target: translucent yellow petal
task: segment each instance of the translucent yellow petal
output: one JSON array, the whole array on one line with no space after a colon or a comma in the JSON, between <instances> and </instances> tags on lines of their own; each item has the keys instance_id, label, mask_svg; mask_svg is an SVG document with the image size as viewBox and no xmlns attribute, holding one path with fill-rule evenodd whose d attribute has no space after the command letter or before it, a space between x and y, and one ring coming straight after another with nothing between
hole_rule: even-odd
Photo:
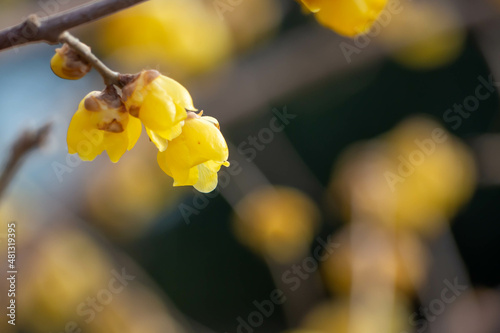
<instances>
[{"instance_id":1,"label":"translucent yellow petal","mask_svg":"<svg viewBox=\"0 0 500 333\"><path fill-rule=\"evenodd\" d=\"M171 137L174 138L170 140L172 140L178 137L182 132L182 128L184 124L184 121L182 121L171 127L167 130L157 130L153 131L153 130L146 127L150 132L154 132L160 142L165 142L162 144L166 144L165 140L166 141L168 141L167 137ZM156 145L159 150L162 150L158 144L152 139L152 140Z\"/></svg>"},{"instance_id":2,"label":"translucent yellow petal","mask_svg":"<svg viewBox=\"0 0 500 333\"><path fill-rule=\"evenodd\" d=\"M135 145L139 138L142 131L142 125L140 120L134 117L129 117L128 122L128 124L126 130L128 138L128 145L127 150L131 150Z\"/></svg>"},{"instance_id":3,"label":"translucent yellow petal","mask_svg":"<svg viewBox=\"0 0 500 333\"><path fill-rule=\"evenodd\" d=\"M178 186L193 185L198 181L198 170L196 166L191 168L186 167L186 163L182 161L184 156L180 155L175 155L179 150L175 148L182 148L178 146L173 149L171 144L166 151L162 152L158 152L157 156L157 160L160 167L166 174L174 178L174 186Z\"/></svg>"},{"instance_id":4,"label":"translucent yellow petal","mask_svg":"<svg viewBox=\"0 0 500 333\"><path fill-rule=\"evenodd\" d=\"M158 152L157 155L157 160L158 164L163 171L169 176L173 178L173 175L171 171L167 160L168 160L167 156L168 156L166 152Z\"/></svg>"},{"instance_id":5,"label":"translucent yellow petal","mask_svg":"<svg viewBox=\"0 0 500 333\"><path fill-rule=\"evenodd\" d=\"M180 170L175 170L174 177L174 181L173 186L191 186L195 185L198 181L199 177L199 170L196 166L187 170L186 169Z\"/></svg>"},{"instance_id":6,"label":"translucent yellow petal","mask_svg":"<svg viewBox=\"0 0 500 333\"><path fill-rule=\"evenodd\" d=\"M156 146L160 152L162 152L166 150L168 146L168 140L161 137L157 132L153 131L146 127L146 131L148 135L151 140Z\"/></svg>"},{"instance_id":7,"label":"translucent yellow petal","mask_svg":"<svg viewBox=\"0 0 500 333\"><path fill-rule=\"evenodd\" d=\"M168 148L163 152L158 152L158 159L162 158L162 162L168 165L169 172L164 170L168 174L174 178L182 178L186 177L184 170L188 170L197 165L192 162L192 157L187 146L184 143L181 136L173 141L169 142Z\"/></svg>"},{"instance_id":8,"label":"translucent yellow petal","mask_svg":"<svg viewBox=\"0 0 500 333\"><path fill-rule=\"evenodd\" d=\"M196 110L193 104L192 98L187 89L176 81L168 77L161 75L152 82L158 84L172 99L175 104L185 109L192 110Z\"/></svg>"},{"instance_id":9,"label":"translucent yellow petal","mask_svg":"<svg viewBox=\"0 0 500 333\"><path fill-rule=\"evenodd\" d=\"M204 116L200 118L203 119L201 120L212 123L214 125L218 128L220 127L218 120L216 118L209 116ZM200 112L200 113L201 114L203 111Z\"/></svg>"},{"instance_id":10,"label":"translucent yellow petal","mask_svg":"<svg viewBox=\"0 0 500 333\"><path fill-rule=\"evenodd\" d=\"M146 127L153 131L157 132L159 135L168 140L172 140L180 134L180 129L179 124L187 117L187 113L183 108L177 107L169 96L159 93L157 94L149 94L144 101L139 112L139 117Z\"/></svg>"},{"instance_id":11,"label":"translucent yellow petal","mask_svg":"<svg viewBox=\"0 0 500 333\"><path fill-rule=\"evenodd\" d=\"M319 11L321 8L321 0L297 0L302 4L310 11L314 13Z\"/></svg>"},{"instance_id":12,"label":"translucent yellow petal","mask_svg":"<svg viewBox=\"0 0 500 333\"><path fill-rule=\"evenodd\" d=\"M203 193L207 193L213 191L216 187L218 183L217 171L213 171L204 164L197 165L198 173L198 181L194 184L194 188Z\"/></svg>"},{"instance_id":13,"label":"translucent yellow petal","mask_svg":"<svg viewBox=\"0 0 500 333\"><path fill-rule=\"evenodd\" d=\"M71 154L77 153L82 160L89 161L93 160L97 155L101 154L104 149L104 133L96 129L87 111L79 110L74 115L69 126L67 136L68 152Z\"/></svg>"},{"instance_id":14,"label":"translucent yellow petal","mask_svg":"<svg viewBox=\"0 0 500 333\"><path fill-rule=\"evenodd\" d=\"M204 167L210 170L210 171L217 172L219 171L222 165L228 166L230 164L227 161L223 163L215 161L208 161L204 163L203 162Z\"/></svg>"},{"instance_id":15,"label":"translucent yellow petal","mask_svg":"<svg viewBox=\"0 0 500 333\"><path fill-rule=\"evenodd\" d=\"M104 132L104 143L105 149L110 159L115 164L127 150L128 146L128 133L124 132L120 133L114 133Z\"/></svg>"}]
</instances>

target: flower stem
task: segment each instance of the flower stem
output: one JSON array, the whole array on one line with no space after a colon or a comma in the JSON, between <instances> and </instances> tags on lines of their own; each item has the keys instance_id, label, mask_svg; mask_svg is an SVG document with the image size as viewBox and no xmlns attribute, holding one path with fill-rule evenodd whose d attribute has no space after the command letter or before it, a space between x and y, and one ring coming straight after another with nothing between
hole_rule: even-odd
<instances>
[{"instance_id":1,"label":"flower stem","mask_svg":"<svg viewBox=\"0 0 500 333\"><path fill-rule=\"evenodd\" d=\"M90 63L92 67L96 69L102 77L106 86L112 85L116 85L121 86L120 82L119 73L114 71L109 68L92 53L90 47L83 43L77 38L72 35L67 31L65 31L59 36L59 41L67 44L73 49L84 59Z\"/></svg>"}]
</instances>

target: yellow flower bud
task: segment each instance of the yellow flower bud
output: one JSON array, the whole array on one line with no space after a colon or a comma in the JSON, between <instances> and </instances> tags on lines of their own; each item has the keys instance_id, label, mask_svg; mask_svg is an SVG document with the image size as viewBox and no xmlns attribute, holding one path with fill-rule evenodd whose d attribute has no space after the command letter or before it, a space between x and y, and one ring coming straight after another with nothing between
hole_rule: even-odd
<instances>
[{"instance_id":1,"label":"yellow flower bud","mask_svg":"<svg viewBox=\"0 0 500 333\"><path fill-rule=\"evenodd\" d=\"M180 84L176 81L172 79L162 75L158 71L152 70L146 70L141 72L136 79L124 87L123 92L123 99L126 107L131 115L140 119L144 125L150 138L160 151L164 151L167 147L167 140L172 140L180 135L187 115L186 109L191 110L196 110L193 105L192 99L188 91Z\"/></svg>"},{"instance_id":2,"label":"yellow flower bud","mask_svg":"<svg viewBox=\"0 0 500 333\"><path fill-rule=\"evenodd\" d=\"M106 150L111 161L116 163L123 154L134 146L138 139L142 129L140 121L136 118L130 117L116 92L114 91L105 90L104 92L99 92L95 91L88 94L80 103L78 109L74 115L69 126L67 137L68 150L70 154L78 153L79 157L83 160L90 161Z\"/></svg>"},{"instance_id":3,"label":"yellow flower bud","mask_svg":"<svg viewBox=\"0 0 500 333\"><path fill-rule=\"evenodd\" d=\"M79 79L83 77L91 70L91 66L88 62L83 59L70 47L66 43L62 47L55 50L55 54L51 60L51 68L55 75L61 78L71 80L75 80Z\"/></svg>"},{"instance_id":4,"label":"yellow flower bud","mask_svg":"<svg viewBox=\"0 0 500 333\"><path fill-rule=\"evenodd\" d=\"M190 111L188 118L185 121L181 134L176 138L168 143L168 148L164 151L158 153L157 158L159 165L163 171L174 179L174 186L182 186L191 185L201 192L208 193L215 189L218 181L217 174L222 165L229 166L228 157L228 147L218 127L218 123L216 119L211 117L201 117Z\"/></svg>"},{"instance_id":5,"label":"yellow flower bud","mask_svg":"<svg viewBox=\"0 0 500 333\"><path fill-rule=\"evenodd\" d=\"M386 5L388 0L302 0L298 0L312 12L314 12L318 21L325 26L330 28L340 34L351 37L368 31Z\"/></svg>"}]
</instances>

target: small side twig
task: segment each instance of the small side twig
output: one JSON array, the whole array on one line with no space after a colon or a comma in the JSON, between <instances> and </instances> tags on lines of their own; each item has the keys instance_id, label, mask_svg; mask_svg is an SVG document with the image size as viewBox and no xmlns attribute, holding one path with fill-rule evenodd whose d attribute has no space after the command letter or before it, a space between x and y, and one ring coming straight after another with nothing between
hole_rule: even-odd
<instances>
[{"instance_id":1,"label":"small side twig","mask_svg":"<svg viewBox=\"0 0 500 333\"><path fill-rule=\"evenodd\" d=\"M69 32L65 31L59 36L59 41L67 44L74 50L83 58L90 63L92 67L96 69L100 74L103 77L105 85L119 85L119 73L114 71L109 68L92 53L90 47L83 43L77 38L70 34Z\"/></svg>"},{"instance_id":2,"label":"small side twig","mask_svg":"<svg viewBox=\"0 0 500 333\"><path fill-rule=\"evenodd\" d=\"M10 155L0 175L0 198L1 198L13 177L20 167L24 159L30 152L43 144L49 132L51 124L47 124L36 130L26 130L19 136L12 146Z\"/></svg>"}]
</instances>

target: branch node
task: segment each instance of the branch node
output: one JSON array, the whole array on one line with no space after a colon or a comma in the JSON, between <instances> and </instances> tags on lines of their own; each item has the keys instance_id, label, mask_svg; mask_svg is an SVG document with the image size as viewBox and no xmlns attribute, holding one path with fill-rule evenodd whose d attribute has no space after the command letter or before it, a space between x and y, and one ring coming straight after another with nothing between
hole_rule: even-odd
<instances>
[{"instance_id":1,"label":"branch node","mask_svg":"<svg viewBox=\"0 0 500 333\"><path fill-rule=\"evenodd\" d=\"M41 26L41 22L39 17L35 14L30 14L26 20L26 26L31 29L38 30Z\"/></svg>"}]
</instances>

